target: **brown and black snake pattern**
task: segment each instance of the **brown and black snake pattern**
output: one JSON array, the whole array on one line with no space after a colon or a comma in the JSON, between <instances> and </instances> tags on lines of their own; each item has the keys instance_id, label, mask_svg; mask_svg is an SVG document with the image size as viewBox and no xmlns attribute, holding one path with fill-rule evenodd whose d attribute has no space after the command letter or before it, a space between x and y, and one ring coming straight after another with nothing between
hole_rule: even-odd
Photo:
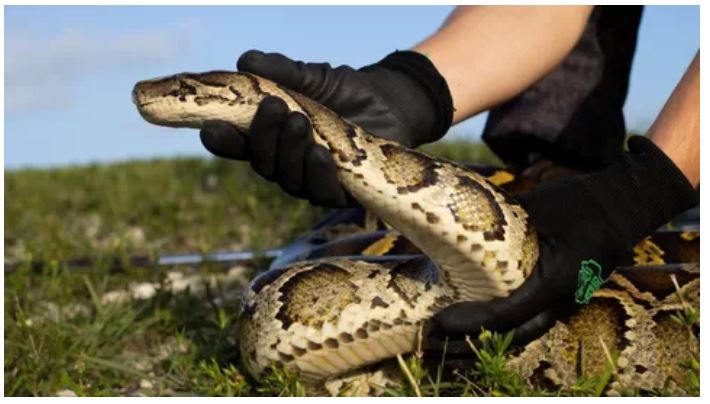
<instances>
[{"instance_id":1,"label":"brown and black snake pattern","mask_svg":"<svg viewBox=\"0 0 710 404\"><path fill-rule=\"evenodd\" d=\"M284 89L272 82L250 74L227 72L184 73L138 83L133 90L133 99L141 115L150 122L166 126L199 128L208 119L225 120L246 134L261 99L271 95L281 97L292 110L304 113L312 123L314 140L332 153L342 185L370 212L406 237L407 243L424 255L417 257L394 257L377 262L330 257L314 261L297 262L265 273L256 278L247 292L239 329L241 355L248 370L257 377L274 365L282 365L296 373L312 392L321 391L324 384L352 374L365 366L414 350L421 326L437 311L456 301L469 300L483 301L506 296L530 275L537 257L537 237L522 207L504 191L474 171L457 164L423 154L371 135L324 107L301 95ZM621 302L623 310L637 325L626 325L638 331L641 339L650 338L640 319L651 312L647 306L642 311L622 297L635 294L628 290L603 289L612 299ZM637 373L642 367L649 375L657 373L654 360L632 360L626 359ZM391 234L369 245L370 251L398 245ZM570 382L564 367L559 369L557 379L560 383ZM535 370L534 363L523 354L519 362ZM632 349L635 344L628 331L623 336L632 341L625 349ZM539 351L535 358L543 358L547 351ZM620 365L624 376L628 367ZM556 358L553 365L564 365ZM648 376L651 384L658 378Z\"/></svg>"}]
</instances>

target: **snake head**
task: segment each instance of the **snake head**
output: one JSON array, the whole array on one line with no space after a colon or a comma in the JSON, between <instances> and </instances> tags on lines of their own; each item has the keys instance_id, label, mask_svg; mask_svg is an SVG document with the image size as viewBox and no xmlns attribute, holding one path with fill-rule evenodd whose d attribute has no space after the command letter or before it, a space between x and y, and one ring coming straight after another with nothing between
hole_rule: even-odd
<instances>
[{"instance_id":1,"label":"snake head","mask_svg":"<svg viewBox=\"0 0 710 404\"><path fill-rule=\"evenodd\" d=\"M223 120L231 123L241 130L248 129L259 102L263 96L261 92L255 90L253 76L243 73L223 71L213 71L204 73L184 73L138 82L133 88L132 99L142 117L152 123L164 126L201 128L204 121L214 119Z\"/></svg>"}]
</instances>

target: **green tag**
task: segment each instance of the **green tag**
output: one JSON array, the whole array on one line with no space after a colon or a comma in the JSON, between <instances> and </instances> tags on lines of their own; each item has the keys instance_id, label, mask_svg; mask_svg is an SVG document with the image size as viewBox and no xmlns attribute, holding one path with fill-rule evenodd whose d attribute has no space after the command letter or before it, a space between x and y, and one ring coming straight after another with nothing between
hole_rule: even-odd
<instances>
[{"instance_id":1,"label":"green tag","mask_svg":"<svg viewBox=\"0 0 710 404\"><path fill-rule=\"evenodd\" d=\"M600 264L590 258L589 260L581 261L577 289L575 295L575 301L580 304L585 304L589 302L595 291L599 289L603 282L601 275L602 268Z\"/></svg>"}]
</instances>

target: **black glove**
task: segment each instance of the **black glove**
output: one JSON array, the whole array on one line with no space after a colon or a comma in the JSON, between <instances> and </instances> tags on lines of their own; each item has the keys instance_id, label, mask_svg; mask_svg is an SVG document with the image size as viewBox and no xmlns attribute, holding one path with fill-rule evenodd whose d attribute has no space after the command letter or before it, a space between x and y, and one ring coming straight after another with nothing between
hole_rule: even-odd
<instances>
[{"instance_id":1,"label":"black glove","mask_svg":"<svg viewBox=\"0 0 710 404\"><path fill-rule=\"evenodd\" d=\"M632 250L636 243L681 212L699 203L698 194L671 160L647 138L636 136L629 139L629 151L605 169L589 174L570 177L542 184L519 199L537 230L540 248L539 260L530 278L507 298L497 298L487 302L463 302L450 306L434 316L428 336L428 350L441 351L448 335L447 351L455 355L472 351L463 340L465 334L473 339L484 329L501 332L515 331L514 342L524 343L542 335L562 316L573 312L587 302L593 293L617 266L632 262Z\"/></svg>"},{"instance_id":2,"label":"black glove","mask_svg":"<svg viewBox=\"0 0 710 404\"><path fill-rule=\"evenodd\" d=\"M426 56L411 51L395 52L376 63L357 70L347 66L332 68L329 64L296 62L280 54L249 51L241 56L237 65L239 70L252 73L270 79L319 102L372 134L412 147L440 139L451 126L453 111L452 101L446 82ZM226 122L206 121L201 131L202 144L215 155L226 158L250 161L255 171L267 179L277 182L289 194L306 199L317 205L344 207L353 203L337 179L334 162L325 148L315 143L310 134L310 123L302 114L289 112L285 103L277 97L268 97L260 104L248 134L244 136Z\"/></svg>"}]
</instances>

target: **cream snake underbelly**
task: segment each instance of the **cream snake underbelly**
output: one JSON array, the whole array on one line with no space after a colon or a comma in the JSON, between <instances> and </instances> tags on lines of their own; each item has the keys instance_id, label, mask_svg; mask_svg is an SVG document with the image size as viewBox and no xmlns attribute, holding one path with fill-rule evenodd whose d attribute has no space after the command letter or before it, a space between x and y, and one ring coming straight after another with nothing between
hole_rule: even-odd
<instances>
[{"instance_id":1,"label":"cream snake underbelly","mask_svg":"<svg viewBox=\"0 0 710 404\"><path fill-rule=\"evenodd\" d=\"M256 278L248 291L240 328L240 349L248 370L256 377L274 364L281 364L295 372L305 381L317 383L375 362L414 350L419 329L435 312L457 301L468 300L484 301L506 296L530 275L538 256L537 238L526 213L516 201L478 174L454 163L435 158L372 135L304 96L285 89L270 81L250 74L217 71L197 74L186 73L138 83L132 94L141 115L150 122L167 126L200 128L206 119L224 119L246 134L260 101L270 95L281 97L292 110L304 113L312 123L314 140L328 149L334 158L341 183L366 209L400 232L425 253L428 258L374 263L342 259L334 259L296 264L276 271L269 271Z\"/></svg>"}]
</instances>

